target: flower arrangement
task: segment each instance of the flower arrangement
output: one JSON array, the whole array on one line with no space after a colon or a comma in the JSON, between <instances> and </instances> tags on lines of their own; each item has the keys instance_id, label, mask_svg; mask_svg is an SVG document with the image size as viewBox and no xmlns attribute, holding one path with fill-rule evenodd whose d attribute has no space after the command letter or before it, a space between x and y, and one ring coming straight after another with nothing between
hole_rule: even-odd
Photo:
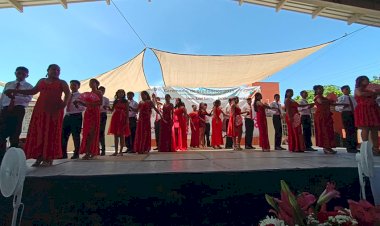
<instances>
[{"instance_id":1,"label":"flower arrangement","mask_svg":"<svg viewBox=\"0 0 380 226\"><path fill-rule=\"evenodd\" d=\"M350 209L344 209L337 206L334 211L327 211L326 205L331 199L340 197L339 193L335 188L335 183L327 183L326 188L317 200L315 196L307 192L303 192L297 196L292 193L285 181L281 181L281 198L279 199L265 194L265 198L272 208L269 212L274 214L276 217L270 217L268 216L263 220L259 222L259 226L352 226L356 225L361 226L380 226L380 207L375 207L370 203L364 200L357 202L350 200L348 202Z\"/></svg>"}]
</instances>

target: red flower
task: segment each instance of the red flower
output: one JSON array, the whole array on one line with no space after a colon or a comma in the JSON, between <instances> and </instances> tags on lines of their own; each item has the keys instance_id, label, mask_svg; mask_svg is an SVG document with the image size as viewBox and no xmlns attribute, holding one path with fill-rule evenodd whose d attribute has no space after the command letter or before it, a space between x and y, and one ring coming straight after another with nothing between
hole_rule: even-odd
<instances>
[{"instance_id":1,"label":"red flower","mask_svg":"<svg viewBox=\"0 0 380 226\"><path fill-rule=\"evenodd\" d=\"M372 205L372 204L365 200L361 200L358 202L356 202L352 200L348 200L348 201L352 216L356 219L357 219L359 225L362 226L369 226L380 225L380 207L376 207Z\"/></svg>"}]
</instances>

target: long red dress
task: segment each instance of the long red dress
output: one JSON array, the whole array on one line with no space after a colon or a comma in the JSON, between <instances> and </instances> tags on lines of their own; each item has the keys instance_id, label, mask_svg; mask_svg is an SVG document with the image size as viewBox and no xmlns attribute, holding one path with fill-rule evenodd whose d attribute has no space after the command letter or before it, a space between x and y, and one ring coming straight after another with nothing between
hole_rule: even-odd
<instances>
[{"instance_id":1,"label":"long red dress","mask_svg":"<svg viewBox=\"0 0 380 226\"><path fill-rule=\"evenodd\" d=\"M235 137L239 136L242 129L243 122L242 124L241 109L237 106L236 105L234 112L234 114L232 110L230 112L230 116L227 131L227 136L230 137Z\"/></svg>"},{"instance_id":2,"label":"long red dress","mask_svg":"<svg viewBox=\"0 0 380 226\"><path fill-rule=\"evenodd\" d=\"M321 104L317 102L317 99L328 100L327 98L322 96L323 95L317 95L314 99L316 107L317 107L314 115L315 135L316 141L316 145L323 148L332 148L336 147L335 140L335 138L333 126L333 121L332 114L330 110L330 104L328 103Z\"/></svg>"},{"instance_id":3,"label":"long red dress","mask_svg":"<svg viewBox=\"0 0 380 226\"><path fill-rule=\"evenodd\" d=\"M114 111L112 115L109 129L108 134L110 135L123 136L127 137L129 136L131 132L130 131L127 112L129 106L128 106L127 102L125 102L117 101L114 106Z\"/></svg>"},{"instance_id":4,"label":"long red dress","mask_svg":"<svg viewBox=\"0 0 380 226\"><path fill-rule=\"evenodd\" d=\"M135 136L134 149L137 153L142 154L149 152L151 149L151 123L152 105L150 102L146 101L147 102L141 101L138 106L139 115L137 123L136 135Z\"/></svg>"},{"instance_id":5,"label":"long red dress","mask_svg":"<svg viewBox=\"0 0 380 226\"><path fill-rule=\"evenodd\" d=\"M199 147L200 143L199 140L199 125L200 121L199 117L198 112L192 112L188 114L192 123L190 123L191 131L191 140L190 147Z\"/></svg>"},{"instance_id":6,"label":"long red dress","mask_svg":"<svg viewBox=\"0 0 380 226\"><path fill-rule=\"evenodd\" d=\"M223 145L223 138L222 133L223 123L221 119L222 110L218 107L219 108L215 108L214 113L212 119L212 126L211 145L213 146L218 146Z\"/></svg>"},{"instance_id":7,"label":"long red dress","mask_svg":"<svg viewBox=\"0 0 380 226\"><path fill-rule=\"evenodd\" d=\"M303 152L306 148L304 143L301 125L301 118L298 109L299 104L298 103L294 101L290 101L290 106L292 115L286 114L286 120L288 131L288 147L289 151L294 152ZM294 118L293 119L293 123L290 122L290 117Z\"/></svg>"},{"instance_id":8,"label":"long red dress","mask_svg":"<svg viewBox=\"0 0 380 226\"><path fill-rule=\"evenodd\" d=\"M82 140L80 148L80 154L86 154L86 146L89 141L89 136L92 135L93 137L89 146L89 153L93 156L99 155L99 141L100 119L100 106L87 106L85 112L84 111L83 123L82 136ZM94 103L100 100L99 96L92 92L86 92L81 94L80 99L90 103Z\"/></svg>"},{"instance_id":9,"label":"long red dress","mask_svg":"<svg viewBox=\"0 0 380 226\"><path fill-rule=\"evenodd\" d=\"M175 152L174 144L173 139L173 132L172 130L173 120L172 116L174 108L172 104L164 104L163 107L162 111L163 116L163 120L160 121L160 141L159 146L158 148L159 152ZM163 121L165 120L166 122Z\"/></svg>"},{"instance_id":10,"label":"long red dress","mask_svg":"<svg viewBox=\"0 0 380 226\"><path fill-rule=\"evenodd\" d=\"M259 146L264 150L269 150L270 148L269 140L268 135L268 131L267 120L265 111L265 107L263 106L258 105L257 108L257 115L256 113L258 127L259 129Z\"/></svg>"},{"instance_id":11,"label":"long red dress","mask_svg":"<svg viewBox=\"0 0 380 226\"><path fill-rule=\"evenodd\" d=\"M185 109L182 107L174 109L174 124L173 129L178 129L176 134L175 130L173 131L174 133L173 139L175 140L175 150L187 151L187 126L186 119L184 115Z\"/></svg>"},{"instance_id":12,"label":"long red dress","mask_svg":"<svg viewBox=\"0 0 380 226\"><path fill-rule=\"evenodd\" d=\"M62 134L62 127L64 110L53 107L56 106L60 106L63 102L61 98L63 90L62 84L60 80L55 81L51 83L42 80L37 87L40 94L34 107L27 135L25 147L26 159L32 159L42 158L48 160L58 159L62 157L61 144Z\"/></svg>"},{"instance_id":13,"label":"long red dress","mask_svg":"<svg viewBox=\"0 0 380 226\"><path fill-rule=\"evenodd\" d=\"M380 111L378 106L376 102L376 97L355 96L355 98L357 102L357 107L356 107L354 112L355 122L355 126L358 127L380 127Z\"/></svg>"}]
</instances>

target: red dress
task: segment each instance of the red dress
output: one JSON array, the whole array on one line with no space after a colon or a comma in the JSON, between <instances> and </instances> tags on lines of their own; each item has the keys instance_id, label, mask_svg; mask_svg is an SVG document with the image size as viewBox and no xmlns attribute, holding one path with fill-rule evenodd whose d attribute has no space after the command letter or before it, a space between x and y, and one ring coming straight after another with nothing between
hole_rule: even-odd
<instances>
[{"instance_id":1,"label":"red dress","mask_svg":"<svg viewBox=\"0 0 380 226\"><path fill-rule=\"evenodd\" d=\"M108 134L112 134L118 136L123 136L128 137L130 134L130 130L128 120L127 110L128 106L127 102L122 103L124 102L117 101L114 106L114 111L112 115L109 129Z\"/></svg>"},{"instance_id":2,"label":"red dress","mask_svg":"<svg viewBox=\"0 0 380 226\"><path fill-rule=\"evenodd\" d=\"M235 107L234 114L232 110L230 112L230 116L227 131L227 136L230 137L236 137L240 135L240 131L242 130L242 124L241 110L239 107Z\"/></svg>"},{"instance_id":3,"label":"red dress","mask_svg":"<svg viewBox=\"0 0 380 226\"><path fill-rule=\"evenodd\" d=\"M36 159L41 157L46 160L50 160L57 159L62 157L61 144L62 134L62 127L64 110L53 106L60 106L63 102L61 98L63 89L60 79L51 83L46 82L46 80L42 80L37 87L40 94L34 107L27 135L25 147L26 159Z\"/></svg>"},{"instance_id":4,"label":"red dress","mask_svg":"<svg viewBox=\"0 0 380 226\"><path fill-rule=\"evenodd\" d=\"M141 101L138 106L139 115L137 123L136 135L135 136L134 149L137 153L142 154L149 152L151 149L151 122L152 106L151 102L147 102Z\"/></svg>"},{"instance_id":5,"label":"red dress","mask_svg":"<svg viewBox=\"0 0 380 226\"><path fill-rule=\"evenodd\" d=\"M173 129L176 129L177 129L177 133L175 133L175 130L173 132L174 136L173 137L175 145L175 150L179 150L183 151L187 150L187 128L186 117L185 119L184 112L186 110L182 107L174 109L174 124Z\"/></svg>"},{"instance_id":6,"label":"red dress","mask_svg":"<svg viewBox=\"0 0 380 226\"><path fill-rule=\"evenodd\" d=\"M223 138L222 133L223 123L221 119L222 110L218 107L219 108L215 108L214 113L212 119L212 128L211 145L214 146L218 146L223 145Z\"/></svg>"},{"instance_id":7,"label":"red dress","mask_svg":"<svg viewBox=\"0 0 380 226\"><path fill-rule=\"evenodd\" d=\"M80 148L80 154L86 154L86 148L87 142L91 142L89 145L89 153L93 156L99 155L99 141L100 119L100 105L98 106L87 106L85 112L84 111L83 123L82 136L82 140ZM100 101L99 96L92 92L85 92L80 95L80 99L90 103L94 103ZM91 134L93 137L91 141L88 139Z\"/></svg>"},{"instance_id":8,"label":"red dress","mask_svg":"<svg viewBox=\"0 0 380 226\"><path fill-rule=\"evenodd\" d=\"M328 100L327 98L322 96L323 95L317 95L314 99L316 107L317 107L314 115L315 135L316 141L316 145L323 148L332 148L336 147L335 141L335 137L334 133L333 124L332 114L330 110L330 105L329 103L319 104L317 101L318 97L319 98L323 100Z\"/></svg>"},{"instance_id":9,"label":"red dress","mask_svg":"<svg viewBox=\"0 0 380 226\"><path fill-rule=\"evenodd\" d=\"M355 120L355 126L358 127L380 127L380 111L378 105L377 105L375 97L355 96L355 98L357 102L357 107L356 107L354 112Z\"/></svg>"},{"instance_id":10,"label":"red dress","mask_svg":"<svg viewBox=\"0 0 380 226\"><path fill-rule=\"evenodd\" d=\"M188 114L192 123L190 123L191 131L191 142L190 147L199 147L200 144L199 139L199 125L200 121L199 117L198 112L192 112Z\"/></svg>"},{"instance_id":11,"label":"red dress","mask_svg":"<svg viewBox=\"0 0 380 226\"><path fill-rule=\"evenodd\" d=\"M173 112L173 108L174 108L172 104L164 104L162 109L163 115L163 120L160 121L160 141L158 149L161 152L175 152L173 138L172 130L173 120L172 116ZM165 120L166 122L163 121Z\"/></svg>"},{"instance_id":12,"label":"red dress","mask_svg":"<svg viewBox=\"0 0 380 226\"><path fill-rule=\"evenodd\" d=\"M257 108L257 115L256 113L258 127L259 129L259 146L264 150L269 150L270 148L269 140L268 135L268 131L267 120L265 111L265 107L263 106L258 105Z\"/></svg>"},{"instance_id":13,"label":"red dress","mask_svg":"<svg viewBox=\"0 0 380 226\"><path fill-rule=\"evenodd\" d=\"M286 120L288 131L288 147L289 151L294 152L303 152L306 148L304 143L301 125L301 118L299 113L298 112L298 108L299 104L298 103L294 101L290 101L290 106L292 115L286 114ZM290 122L290 117L294 118L293 119L293 123Z\"/></svg>"}]
</instances>

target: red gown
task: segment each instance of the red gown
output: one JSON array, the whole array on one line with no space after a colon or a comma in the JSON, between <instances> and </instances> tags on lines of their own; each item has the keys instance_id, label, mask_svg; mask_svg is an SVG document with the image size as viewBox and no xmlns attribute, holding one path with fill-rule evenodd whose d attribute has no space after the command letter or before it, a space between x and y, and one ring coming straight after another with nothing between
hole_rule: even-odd
<instances>
[{"instance_id":1,"label":"red gown","mask_svg":"<svg viewBox=\"0 0 380 226\"><path fill-rule=\"evenodd\" d=\"M212 126L211 145L213 146L218 146L223 145L223 138L222 133L223 123L221 119L222 110L218 107L219 108L215 108L214 113L212 119Z\"/></svg>"},{"instance_id":2,"label":"red gown","mask_svg":"<svg viewBox=\"0 0 380 226\"><path fill-rule=\"evenodd\" d=\"M137 123L136 135L135 136L134 149L137 153L142 154L149 152L151 149L151 122L152 106L150 102L143 102L143 101L138 104L139 115Z\"/></svg>"},{"instance_id":3,"label":"red gown","mask_svg":"<svg viewBox=\"0 0 380 226\"><path fill-rule=\"evenodd\" d=\"M200 121L199 117L198 112L192 112L188 114L192 123L190 123L191 131L191 142L190 147L199 147L200 144L199 139L199 125Z\"/></svg>"},{"instance_id":4,"label":"red gown","mask_svg":"<svg viewBox=\"0 0 380 226\"><path fill-rule=\"evenodd\" d=\"M178 108L174 109L174 123L173 130L174 128L173 134L174 136L173 137L175 145L175 150L179 150L183 151L187 150L187 126L186 119L184 115L184 108L180 107L182 108ZM175 133L175 129L177 129L177 134Z\"/></svg>"},{"instance_id":5,"label":"red gown","mask_svg":"<svg viewBox=\"0 0 380 226\"><path fill-rule=\"evenodd\" d=\"M112 115L109 129L108 134L110 135L123 136L127 137L130 135L130 131L128 119L127 110L128 106L126 102L124 103L117 101L117 102L114 107L114 111Z\"/></svg>"},{"instance_id":6,"label":"red gown","mask_svg":"<svg viewBox=\"0 0 380 226\"><path fill-rule=\"evenodd\" d=\"M230 116L227 131L227 136L232 137L236 137L240 135L240 131L242 130L242 124L241 110L239 107L235 107L235 111L233 115L232 110L230 112Z\"/></svg>"},{"instance_id":7,"label":"red gown","mask_svg":"<svg viewBox=\"0 0 380 226\"><path fill-rule=\"evenodd\" d=\"M330 110L330 103L320 104L316 101L319 97L323 100L327 100L327 98L322 96L323 95L317 95L314 99L316 107L317 107L314 115L315 135L316 141L316 145L323 148L332 148L336 147L335 140L335 138L333 126L333 121L332 114Z\"/></svg>"},{"instance_id":8,"label":"red gown","mask_svg":"<svg viewBox=\"0 0 380 226\"><path fill-rule=\"evenodd\" d=\"M173 122L172 116L173 112L173 105L171 104L164 104L163 107L162 111L163 117L164 120L160 120L160 143L158 149L161 152L175 152L174 144L173 140L173 136L172 132L173 132L172 128ZM166 122L163 121L165 120Z\"/></svg>"},{"instance_id":9,"label":"red gown","mask_svg":"<svg viewBox=\"0 0 380 226\"><path fill-rule=\"evenodd\" d=\"M26 158L29 159L33 158L34 159L41 157L46 160L58 159L62 157L61 145L63 116L64 112L63 108L59 110L56 106L60 106L63 102L61 98L63 92L63 88L60 79L51 83L46 82L46 80L42 80L37 87L40 94L34 107L27 135L25 147Z\"/></svg>"},{"instance_id":10,"label":"red gown","mask_svg":"<svg viewBox=\"0 0 380 226\"><path fill-rule=\"evenodd\" d=\"M90 134L94 135L89 146L89 153L93 156L99 155L99 142L100 120L100 106L87 106L85 112L84 111L83 123L82 136L82 140L80 148L80 154L86 154L86 147ZM92 92L86 92L81 94L80 99L90 103L94 103L100 101L99 96Z\"/></svg>"},{"instance_id":11,"label":"red gown","mask_svg":"<svg viewBox=\"0 0 380 226\"><path fill-rule=\"evenodd\" d=\"M294 152L303 152L306 148L304 143L301 125L301 118L299 113L298 112L298 108L299 104L298 103L294 101L290 101L290 106L292 114L290 117L293 117L293 123L290 122L290 119L288 113L286 116L286 120L288 131L288 147L289 151Z\"/></svg>"},{"instance_id":12,"label":"red gown","mask_svg":"<svg viewBox=\"0 0 380 226\"><path fill-rule=\"evenodd\" d=\"M265 111L265 107L263 106L258 105L257 108L257 115L256 113L257 122L259 130L259 146L264 150L269 150L270 148L269 140L268 135L268 131L267 120Z\"/></svg>"},{"instance_id":13,"label":"red gown","mask_svg":"<svg viewBox=\"0 0 380 226\"><path fill-rule=\"evenodd\" d=\"M355 120L355 126L358 127L380 127L380 111L378 105L377 105L375 97L354 96L357 102L357 107L356 107L354 112Z\"/></svg>"}]
</instances>

